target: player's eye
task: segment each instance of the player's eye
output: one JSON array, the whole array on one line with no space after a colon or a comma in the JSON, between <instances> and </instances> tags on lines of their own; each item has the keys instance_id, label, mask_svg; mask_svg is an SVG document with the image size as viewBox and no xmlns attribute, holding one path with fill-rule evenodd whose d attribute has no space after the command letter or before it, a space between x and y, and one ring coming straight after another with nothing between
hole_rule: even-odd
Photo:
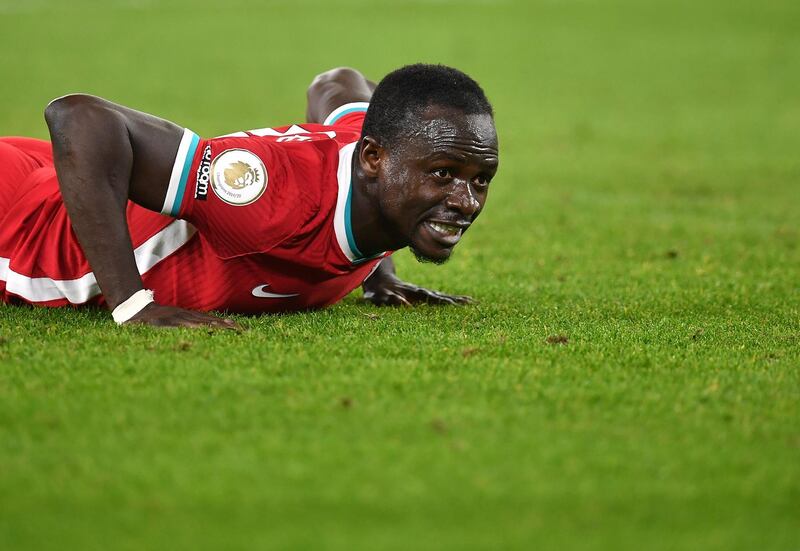
<instances>
[{"instance_id":1,"label":"player's eye","mask_svg":"<svg viewBox=\"0 0 800 551\"><path fill-rule=\"evenodd\" d=\"M432 174L438 178L443 179L450 179L452 175L451 174L450 169L446 168L442 167L444 168L439 168L432 171Z\"/></svg>"},{"instance_id":2,"label":"player's eye","mask_svg":"<svg viewBox=\"0 0 800 551\"><path fill-rule=\"evenodd\" d=\"M490 179L488 176L484 175L478 175L474 180L474 185L483 188L489 185Z\"/></svg>"}]
</instances>

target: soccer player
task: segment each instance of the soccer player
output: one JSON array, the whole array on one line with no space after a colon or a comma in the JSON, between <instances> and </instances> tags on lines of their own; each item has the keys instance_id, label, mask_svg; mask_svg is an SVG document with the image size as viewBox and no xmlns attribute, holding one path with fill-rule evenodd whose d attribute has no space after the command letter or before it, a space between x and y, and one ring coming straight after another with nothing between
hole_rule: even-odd
<instances>
[{"instance_id":1,"label":"soccer player","mask_svg":"<svg viewBox=\"0 0 800 551\"><path fill-rule=\"evenodd\" d=\"M49 306L105 304L117 323L140 323L155 326L236 326L233 321L205 313L214 310L242 313L293 311L329 306L362 284L365 298L378 305L406 305L419 302L457 304L471 299L423 289L398 279L389 254L408 245L419 259L443 263L485 205L489 183L498 168L498 146L491 106L479 85L460 71L440 65L411 65L390 73L376 86L357 71L340 67L317 76L308 89L307 123L278 128L265 128L205 139L168 121L87 95L69 95L55 100L44 110L52 143L26 138L0 138L0 299Z\"/></svg>"}]
</instances>

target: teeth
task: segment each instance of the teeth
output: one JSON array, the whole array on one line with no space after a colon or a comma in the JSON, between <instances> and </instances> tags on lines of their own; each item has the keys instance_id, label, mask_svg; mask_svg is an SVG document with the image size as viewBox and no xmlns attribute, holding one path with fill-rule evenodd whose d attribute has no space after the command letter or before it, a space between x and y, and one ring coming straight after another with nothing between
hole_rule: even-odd
<instances>
[{"instance_id":1,"label":"teeth","mask_svg":"<svg viewBox=\"0 0 800 551\"><path fill-rule=\"evenodd\" d=\"M449 235L456 235L461 232L461 228L458 226L451 225L433 222L430 222L431 227L437 231L441 233L445 233Z\"/></svg>"}]
</instances>

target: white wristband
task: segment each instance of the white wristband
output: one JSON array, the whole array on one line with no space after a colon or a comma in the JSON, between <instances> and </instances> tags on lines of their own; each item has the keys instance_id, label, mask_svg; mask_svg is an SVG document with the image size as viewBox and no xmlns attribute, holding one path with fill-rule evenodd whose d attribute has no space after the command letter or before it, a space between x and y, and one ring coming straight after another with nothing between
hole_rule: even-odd
<instances>
[{"instance_id":1,"label":"white wristband","mask_svg":"<svg viewBox=\"0 0 800 551\"><path fill-rule=\"evenodd\" d=\"M149 304L154 302L154 294L152 290L143 289L138 291L122 303L117 306L112 313L112 317L119 326L129 320Z\"/></svg>"}]
</instances>

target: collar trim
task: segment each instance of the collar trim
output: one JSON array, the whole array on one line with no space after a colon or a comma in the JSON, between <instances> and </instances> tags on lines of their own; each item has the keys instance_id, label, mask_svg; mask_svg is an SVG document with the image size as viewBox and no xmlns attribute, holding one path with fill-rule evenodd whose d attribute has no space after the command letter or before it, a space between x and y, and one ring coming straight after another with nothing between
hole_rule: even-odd
<instances>
[{"instance_id":1,"label":"collar trim","mask_svg":"<svg viewBox=\"0 0 800 551\"><path fill-rule=\"evenodd\" d=\"M339 162L337 174L338 186L338 194L334 217L334 229L338 244L345 257L352 263L358 260L361 256L357 249L353 250L350 243L352 236L350 204L352 181L352 160L357 141L343 146L339 152Z\"/></svg>"},{"instance_id":2,"label":"collar trim","mask_svg":"<svg viewBox=\"0 0 800 551\"><path fill-rule=\"evenodd\" d=\"M366 258L358 248L353 235L351 206L352 196L352 161L357 142L353 142L342 147L339 152L339 163L337 172L338 188L338 194L334 217L334 229L338 245L346 258L353 264L357 264L380 257L385 256L386 251Z\"/></svg>"}]
</instances>

